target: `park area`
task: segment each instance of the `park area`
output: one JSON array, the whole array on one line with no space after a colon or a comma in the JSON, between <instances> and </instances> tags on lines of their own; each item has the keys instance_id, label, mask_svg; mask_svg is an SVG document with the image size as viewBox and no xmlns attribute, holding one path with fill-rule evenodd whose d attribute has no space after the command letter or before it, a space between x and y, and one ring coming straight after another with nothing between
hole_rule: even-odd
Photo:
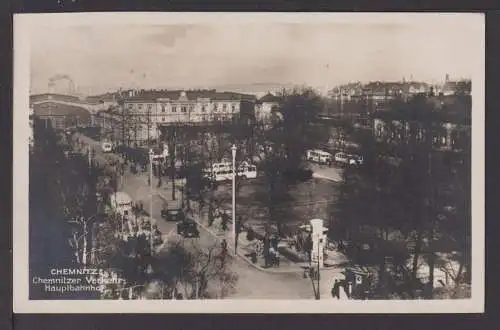
<instances>
[{"instance_id":1,"label":"park area","mask_svg":"<svg viewBox=\"0 0 500 330\"><path fill-rule=\"evenodd\" d=\"M282 223L285 223L286 232L293 232L301 225L308 223L310 219L317 218L324 219L327 224L329 217L329 214L338 196L339 184L334 182L322 179L313 178L306 181L297 183L289 186L289 191L290 199L279 204L276 207L280 213L289 217ZM236 196L236 214L242 217L242 221L246 227L252 227L255 231L263 233L269 224L269 217L265 202L265 197L262 192L265 189L262 177L243 183ZM231 211L232 206L231 202L232 192L231 183L228 182L218 187L216 194L216 198L222 202L220 209ZM274 229L272 223L270 229Z\"/></svg>"}]
</instances>

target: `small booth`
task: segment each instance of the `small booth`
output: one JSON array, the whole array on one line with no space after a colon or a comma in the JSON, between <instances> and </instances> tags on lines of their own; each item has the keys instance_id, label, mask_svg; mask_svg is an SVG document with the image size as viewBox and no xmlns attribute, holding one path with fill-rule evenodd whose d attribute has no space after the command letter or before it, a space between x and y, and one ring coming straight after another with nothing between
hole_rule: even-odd
<instances>
[{"instance_id":1,"label":"small booth","mask_svg":"<svg viewBox=\"0 0 500 330\"><path fill-rule=\"evenodd\" d=\"M323 226L324 221L321 219L311 219L308 225L304 225L300 226L300 230L306 233L310 236L312 240L311 257L310 261L311 265L319 263L319 267L322 268L324 267L324 255L327 239L326 235L329 229Z\"/></svg>"}]
</instances>

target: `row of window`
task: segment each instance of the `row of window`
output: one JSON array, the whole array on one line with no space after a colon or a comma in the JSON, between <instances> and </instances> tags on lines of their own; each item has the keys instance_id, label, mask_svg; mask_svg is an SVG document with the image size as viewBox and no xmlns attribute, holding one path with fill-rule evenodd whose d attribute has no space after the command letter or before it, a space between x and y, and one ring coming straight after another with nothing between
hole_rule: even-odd
<instances>
[{"instance_id":1,"label":"row of window","mask_svg":"<svg viewBox=\"0 0 500 330\"><path fill-rule=\"evenodd\" d=\"M194 111L194 105L182 105L178 106L174 105L171 108L171 112L177 112L179 109L179 112L185 113L189 109L190 112ZM214 106L214 111L217 112L217 110L221 110L223 112L227 111L229 109L228 104L222 103L224 104L217 104L217 102ZM201 106L201 111L205 113L208 108L208 104L205 104ZM166 112L166 104L161 104L161 112ZM236 111L236 105L232 104L231 106L231 110L232 112ZM147 107L148 110L151 111L153 107L153 104L148 104ZM138 104L138 109L141 110L143 109L143 104ZM129 103L128 106L129 109L133 109L133 104Z\"/></svg>"}]
</instances>

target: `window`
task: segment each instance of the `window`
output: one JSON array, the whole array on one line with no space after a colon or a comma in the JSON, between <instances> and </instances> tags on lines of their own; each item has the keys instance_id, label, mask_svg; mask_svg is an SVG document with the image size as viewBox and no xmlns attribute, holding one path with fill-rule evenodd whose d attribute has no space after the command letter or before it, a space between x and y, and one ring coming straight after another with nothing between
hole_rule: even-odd
<instances>
[{"instance_id":1,"label":"window","mask_svg":"<svg viewBox=\"0 0 500 330\"><path fill-rule=\"evenodd\" d=\"M176 110L176 106L172 106L172 112L176 112L177 108Z\"/></svg>"},{"instance_id":2,"label":"window","mask_svg":"<svg viewBox=\"0 0 500 330\"><path fill-rule=\"evenodd\" d=\"M141 104L140 105L139 103L138 108L140 111L143 107L143 105Z\"/></svg>"},{"instance_id":3,"label":"window","mask_svg":"<svg viewBox=\"0 0 500 330\"><path fill-rule=\"evenodd\" d=\"M216 103L214 103L214 112L217 112L218 110L218 104Z\"/></svg>"},{"instance_id":4,"label":"window","mask_svg":"<svg viewBox=\"0 0 500 330\"><path fill-rule=\"evenodd\" d=\"M162 104L161 106L162 112L165 112L165 104Z\"/></svg>"},{"instance_id":5,"label":"window","mask_svg":"<svg viewBox=\"0 0 500 330\"><path fill-rule=\"evenodd\" d=\"M231 107L232 111L235 112L236 110L236 106L233 104Z\"/></svg>"},{"instance_id":6,"label":"window","mask_svg":"<svg viewBox=\"0 0 500 330\"><path fill-rule=\"evenodd\" d=\"M186 106L182 106L181 108L181 112L185 113L187 111L187 107Z\"/></svg>"},{"instance_id":7,"label":"window","mask_svg":"<svg viewBox=\"0 0 500 330\"><path fill-rule=\"evenodd\" d=\"M206 112L206 106L204 105L202 105L201 110L202 112Z\"/></svg>"},{"instance_id":8,"label":"window","mask_svg":"<svg viewBox=\"0 0 500 330\"><path fill-rule=\"evenodd\" d=\"M226 111L227 107L227 104L223 104L223 111Z\"/></svg>"}]
</instances>

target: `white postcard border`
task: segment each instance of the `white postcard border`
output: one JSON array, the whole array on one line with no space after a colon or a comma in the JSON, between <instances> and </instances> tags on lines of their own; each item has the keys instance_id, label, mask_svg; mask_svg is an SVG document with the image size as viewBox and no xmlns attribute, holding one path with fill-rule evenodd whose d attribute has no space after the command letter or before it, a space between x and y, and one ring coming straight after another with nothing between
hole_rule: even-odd
<instances>
[{"instance_id":1,"label":"white postcard border","mask_svg":"<svg viewBox=\"0 0 500 330\"><path fill-rule=\"evenodd\" d=\"M485 39L484 14L378 13L344 13L340 14L322 13L301 14L297 13L80 13L66 14L18 14L14 16L14 74L13 123L14 127L13 188L13 301L14 313L242 313L442 313L484 313L484 219L484 132L485 98L484 94L485 74ZM91 24L135 24L139 25L191 23L229 24L254 23L319 23L324 21L355 24L369 22L387 24L415 22L429 19L462 20L471 26L470 32L478 43L469 45L477 50L477 57L472 59L477 69L471 78L473 99L472 142L472 234L472 298L465 300L427 301L387 301L287 300L212 300L183 301L157 300L117 301L29 300L28 241L29 234L28 219L29 154L28 150L29 128L28 120L30 71L30 29L34 24L49 25L61 27Z\"/></svg>"}]
</instances>

